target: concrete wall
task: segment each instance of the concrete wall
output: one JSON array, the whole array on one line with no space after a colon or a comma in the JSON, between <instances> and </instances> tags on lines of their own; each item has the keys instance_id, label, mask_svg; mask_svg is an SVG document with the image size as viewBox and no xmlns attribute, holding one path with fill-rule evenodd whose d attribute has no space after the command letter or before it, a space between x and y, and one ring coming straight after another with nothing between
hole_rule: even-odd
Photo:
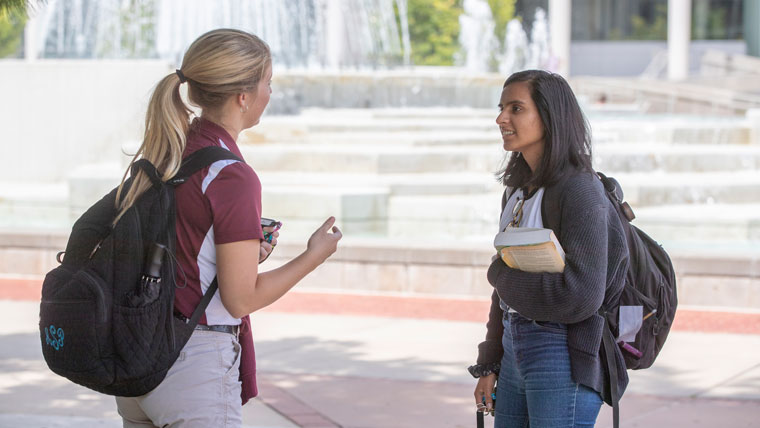
<instances>
[{"instance_id":1,"label":"concrete wall","mask_svg":"<svg viewBox=\"0 0 760 428\"><path fill-rule=\"evenodd\" d=\"M18 162L6 162L0 172L0 182L17 180L50 182L66 179L70 172L79 165L90 163L123 163L122 146L129 141L141 140L146 106L155 84L171 70L167 62L155 60L0 60L0 147L4 159L18 159ZM496 74L475 74L452 68L421 68L388 72L364 71L334 73L324 72L275 70L274 93L266 114L297 113L301 108L315 106L330 108L408 106L466 106L492 108L497 102L503 77Z\"/></svg>"},{"instance_id":2,"label":"concrete wall","mask_svg":"<svg viewBox=\"0 0 760 428\"><path fill-rule=\"evenodd\" d=\"M170 70L167 62L146 60L136 61L43 60L31 62L20 60L0 60L0 93L3 97L0 103L0 148L4 162L0 174L0 181L24 180L39 181L55 181L64 179L73 168L82 163L118 161L121 157L121 146L124 142L141 138L145 111L153 86Z\"/></svg>"},{"instance_id":3,"label":"concrete wall","mask_svg":"<svg viewBox=\"0 0 760 428\"><path fill-rule=\"evenodd\" d=\"M570 76L636 76L642 74L653 59L660 52L667 52L667 41L572 41L570 51ZM729 41L697 40L691 42L689 56L691 74L698 72L702 55L709 50L717 50L732 54L743 54L747 51L745 41ZM667 68L663 68L661 76L665 76Z\"/></svg>"},{"instance_id":4,"label":"concrete wall","mask_svg":"<svg viewBox=\"0 0 760 428\"><path fill-rule=\"evenodd\" d=\"M423 107L460 107L493 108L498 102L502 85L506 77L496 73L478 73L455 67L417 67L409 69L388 70L348 71L335 72L329 71L274 70L273 95L268 112L278 114L292 114L305 107L344 108Z\"/></svg>"},{"instance_id":5,"label":"concrete wall","mask_svg":"<svg viewBox=\"0 0 760 428\"><path fill-rule=\"evenodd\" d=\"M305 291L335 291L353 293L403 294L417 296L446 296L468 298L489 296L493 290L485 278L492 253L487 242L477 243L429 242L424 244L383 240L345 238L340 244L337 252L323 265L298 284L298 289ZM670 251L677 277L679 304L735 308L760 309L760 254L753 252L717 257L711 252L702 253L687 251ZM65 247L68 232L20 231L0 230L0 277L38 279L49 270L58 265L54 255ZM305 242L280 242L270 259L261 267L264 271L274 269L300 254L305 248Z\"/></svg>"}]
</instances>

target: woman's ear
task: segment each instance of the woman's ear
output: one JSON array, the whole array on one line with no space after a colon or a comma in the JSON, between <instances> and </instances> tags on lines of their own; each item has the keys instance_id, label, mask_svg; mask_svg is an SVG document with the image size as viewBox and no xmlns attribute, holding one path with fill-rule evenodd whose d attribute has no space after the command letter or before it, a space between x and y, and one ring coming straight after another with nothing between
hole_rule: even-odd
<instances>
[{"instance_id":1,"label":"woman's ear","mask_svg":"<svg viewBox=\"0 0 760 428\"><path fill-rule=\"evenodd\" d=\"M237 94L236 100L241 113L245 113L248 109L249 105L251 101L250 99L250 95L244 92L242 92Z\"/></svg>"}]
</instances>

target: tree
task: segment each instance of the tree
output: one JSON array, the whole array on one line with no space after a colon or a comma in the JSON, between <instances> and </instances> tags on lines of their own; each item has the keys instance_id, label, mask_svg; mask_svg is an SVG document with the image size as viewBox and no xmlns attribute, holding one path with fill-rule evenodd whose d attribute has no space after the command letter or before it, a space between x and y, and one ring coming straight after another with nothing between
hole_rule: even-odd
<instances>
[{"instance_id":1,"label":"tree","mask_svg":"<svg viewBox=\"0 0 760 428\"><path fill-rule=\"evenodd\" d=\"M22 0L0 0L0 58L10 56L20 52L24 29L30 11L34 11L38 7L44 4L45 0L32 1Z\"/></svg>"},{"instance_id":2,"label":"tree","mask_svg":"<svg viewBox=\"0 0 760 428\"><path fill-rule=\"evenodd\" d=\"M454 65L454 54L459 50L459 15L463 12L461 0L408 0L408 18L410 37L412 48L412 62L416 65Z\"/></svg>"},{"instance_id":3,"label":"tree","mask_svg":"<svg viewBox=\"0 0 760 428\"><path fill-rule=\"evenodd\" d=\"M0 2L0 58L11 56L16 54L20 51L24 28L26 21L26 11L23 2L19 2L23 4L20 8L16 5L6 5ZM14 1L13 3L19 3Z\"/></svg>"}]
</instances>

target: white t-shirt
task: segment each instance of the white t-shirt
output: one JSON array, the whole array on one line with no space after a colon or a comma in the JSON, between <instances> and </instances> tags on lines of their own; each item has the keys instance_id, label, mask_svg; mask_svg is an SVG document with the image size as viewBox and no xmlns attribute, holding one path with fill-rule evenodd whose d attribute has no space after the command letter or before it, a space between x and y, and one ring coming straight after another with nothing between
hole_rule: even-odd
<instances>
[{"instance_id":1,"label":"white t-shirt","mask_svg":"<svg viewBox=\"0 0 760 428\"><path fill-rule=\"evenodd\" d=\"M506 204L500 220L499 228L499 232L503 232L513 219L515 214L514 210L519 201L523 200L522 213L522 217L518 226L516 227L543 228L541 209L542 200L545 188L541 187L535 191L526 199L522 189L518 189L511 195ZM500 300L500 306L504 311L513 312L517 312L513 309L508 307L504 302ZM507 188L507 192L512 191Z\"/></svg>"},{"instance_id":2,"label":"white t-shirt","mask_svg":"<svg viewBox=\"0 0 760 428\"><path fill-rule=\"evenodd\" d=\"M522 189L516 190L509 199L506 204L500 220L499 232L503 231L512 220L514 215L514 209L519 200L524 200L522 211L522 218L518 227L543 228L543 224L541 212L541 205L544 192L543 187L535 191L526 200Z\"/></svg>"}]
</instances>

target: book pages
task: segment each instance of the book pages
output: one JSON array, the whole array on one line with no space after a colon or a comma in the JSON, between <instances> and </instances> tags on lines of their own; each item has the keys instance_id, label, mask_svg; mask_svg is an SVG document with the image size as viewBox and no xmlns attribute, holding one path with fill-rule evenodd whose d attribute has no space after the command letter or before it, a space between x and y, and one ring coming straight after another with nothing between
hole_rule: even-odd
<instances>
[{"instance_id":1,"label":"book pages","mask_svg":"<svg viewBox=\"0 0 760 428\"><path fill-rule=\"evenodd\" d=\"M505 247L501 249L501 254L504 261L507 265L513 268L528 272L562 272L565 264L563 259L553 242L546 242L541 244L510 247Z\"/></svg>"}]
</instances>

